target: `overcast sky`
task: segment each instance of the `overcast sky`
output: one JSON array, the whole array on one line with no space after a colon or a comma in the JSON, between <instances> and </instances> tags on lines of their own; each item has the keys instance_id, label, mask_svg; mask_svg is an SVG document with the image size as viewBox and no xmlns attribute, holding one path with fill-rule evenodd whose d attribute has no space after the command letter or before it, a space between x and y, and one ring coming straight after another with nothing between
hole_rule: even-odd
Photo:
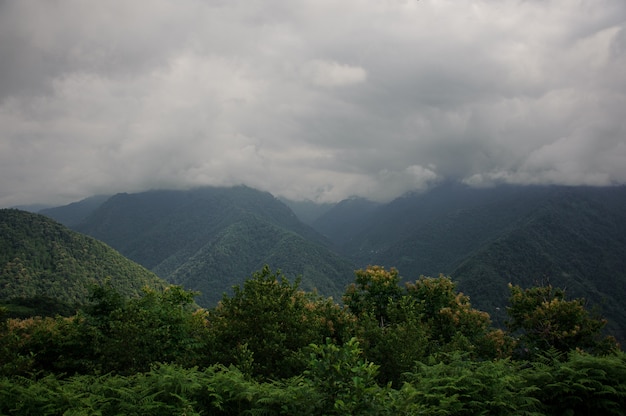
<instances>
[{"instance_id":1,"label":"overcast sky","mask_svg":"<svg viewBox=\"0 0 626 416\"><path fill-rule=\"evenodd\" d=\"M355 194L382 201L450 178L481 186L503 182L609 185L626 182L626 0L152 0L148 1L0 0L0 207L31 203L65 204L95 194L142 191L147 189L244 184L294 199L336 201Z\"/></svg>"}]
</instances>

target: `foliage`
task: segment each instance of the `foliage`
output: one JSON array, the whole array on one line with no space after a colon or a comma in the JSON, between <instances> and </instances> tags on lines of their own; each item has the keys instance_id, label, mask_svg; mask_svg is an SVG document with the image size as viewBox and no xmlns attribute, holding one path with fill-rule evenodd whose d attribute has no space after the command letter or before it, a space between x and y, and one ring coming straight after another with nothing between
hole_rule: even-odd
<instances>
[{"instance_id":1,"label":"foliage","mask_svg":"<svg viewBox=\"0 0 626 416\"><path fill-rule=\"evenodd\" d=\"M59 299L43 295L36 295L31 297L16 297L4 301L0 301L0 305L4 305L7 309L6 316L13 318L26 318L34 316L48 316L52 317L56 315L69 316L73 315L78 311L79 305L72 305Z\"/></svg>"},{"instance_id":2,"label":"foliage","mask_svg":"<svg viewBox=\"0 0 626 416\"><path fill-rule=\"evenodd\" d=\"M567 359L547 356L543 362L517 363L509 360L473 361L457 353L448 356L445 361L421 363L407 377L407 381L398 391L376 384L374 375L377 367L363 359L357 344L353 339L341 347L331 343L314 346L308 369L301 375L290 379L262 382L251 379L234 367L215 365L205 369L187 368L172 364L153 365L149 371L126 376L116 375L77 375L64 379L51 374L39 379L0 377L0 414L39 415L80 414L127 415L199 414L221 415L244 414L309 415L336 414L373 415L547 415L582 414L622 415L626 404L626 361L623 353L605 357L574 353Z\"/></svg>"},{"instance_id":3,"label":"foliage","mask_svg":"<svg viewBox=\"0 0 626 416\"><path fill-rule=\"evenodd\" d=\"M618 348L616 341L611 337L605 337L600 333L607 321L597 316L592 316L584 306L584 299L565 300L565 291L548 285L529 288L524 290L520 286L509 285L511 295L509 300L510 306L507 310L510 319L506 322L510 332L521 331L519 339L523 349L520 353L532 356L538 352L546 351L552 348L564 352L576 349L581 349L600 354L605 354Z\"/></svg>"},{"instance_id":4,"label":"foliage","mask_svg":"<svg viewBox=\"0 0 626 416\"><path fill-rule=\"evenodd\" d=\"M456 292L455 284L447 277L441 276L435 278L421 277L413 283L407 283L403 291L399 286L400 276L395 268L388 271L377 265L356 272L356 283L349 286L344 297L344 303L357 316L364 349L369 360L381 365L379 379L383 383L392 382L395 387L401 385L403 378L402 374L412 369L415 363L432 355L461 350L469 353L475 358L494 358L507 356L512 347L512 342L502 331L491 329L489 315L472 308L468 297Z\"/></svg>"},{"instance_id":5,"label":"foliage","mask_svg":"<svg viewBox=\"0 0 626 416\"><path fill-rule=\"evenodd\" d=\"M340 308L327 300L309 295L299 289L298 282L291 284L280 271L274 273L266 266L244 283L243 287L236 286L232 297L225 294L220 304L209 313L209 323L213 340L212 352L216 361L228 364L243 365L250 369L251 375L266 378L286 378L302 371L306 362L306 355L303 350L311 343L319 343L328 337L340 342L348 336L353 319Z\"/></svg>"},{"instance_id":6,"label":"foliage","mask_svg":"<svg viewBox=\"0 0 626 416\"><path fill-rule=\"evenodd\" d=\"M203 315L192 304L193 294L174 286L159 292L147 289L142 297L124 298L114 287L95 287L92 299L93 303L84 311L72 317L8 319L0 332L0 340L4 345L3 359L0 363L1 374L30 374L47 373L84 374L113 372L126 375L148 370L151 364L157 362L177 362L192 366L198 359L206 337L206 322Z\"/></svg>"},{"instance_id":7,"label":"foliage","mask_svg":"<svg viewBox=\"0 0 626 416\"><path fill-rule=\"evenodd\" d=\"M456 284L448 277L441 275L436 278L422 276L413 283L406 283L407 296L414 300L423 325L428 328L429 340L428 354L461 350L468 352L475 358L492 358L508 356L512 343L501 331L491 328L491 321L489 315L472 307L468 296L456 291Z\"/></svg>"},{"instance_id":8,"label":"foliage","mask_svg":"<svg viewBox=\"0 0 626 416\"><path fill-rule=\"evenodd\" d=\"M43 216L13 209L1 209L0 217L0 300L11 305L14 310L18 305L26 306L46 300L52 310L33 310L33 315L42 313L52 316L56 313L68 313L68 306L84 303L87 299L91 285L102 282L108 278L113 286L125 296L137 295L144 286L159 288L164 287L165 283L151 272L127 259L103 243L70 230L55 221ZM21 313L29 313L26 308L16 310L15 316Z\"/></svg>"},{"instance_id":9,"label":"foliage","mask_svg":"<svg viewBox=\"0 0 626 416\"><path fill-rule=\"evenodd\" d=\"M533 395L537 388L533 386L527 386L521 374L523 370L516 364L508 360L484 361L469 360L460 353L456 352L447 356L445 361L430 360L426 363L418 363L415 371L407 375L407 381L402 388L402 394L416 403L420 413L439 416L450 415L498 415L507 416L512 414L521 415L539 415L540 403Z\"/></svg>"},{"instance_id":10,"label":"foliage","mask_svg":"<svg viewBox=\"0 0 626 416\"><path fill-rule=\"evenodd\" d=\"M394 303L402 294L399 284L400 279L398 271L394 268L388 271L380 266L369 266L365 269L355 270L355 283L349 285L343 297L343 301L355 315L360 316L367 314L371 314L379 323L382 328L389 322L389 305Z\"/></svg>"},{"instance_id":11,"label":"foliage","mask_svg":"<svg viewBox=\"0 0 626 416\"><path fill-rule=\"evenodd\" d=\"M358 414L378 414L384 407L382 401L385 391L376 384L376 377L378 366L365 360L356 338L353 338L343 345L336 345L328 338L325 345L312 345L311 359L308 370L304 372L306 379L315 389L319 393L320 399L316 405L317 414L333 415Z\"/></svg>"},{"instance_id":12,"label":"foliage","mask_svg":"<svg viewBox=\"0 0 626 416\"><path fill-rule=\"evenodd\" d=\"M171 365L156 366L147 373L139 373L129 376L117 376L109 374L101 376L91 376L83 375L62 379L49 375L36 381L26 379L2 380L4 387L0 393L0 414L39 415L120 415L153 415L178 414L197 415L202 414L195 409L201 409L205 403L205 379L204 374L193 369L187 370Z\"/></svg>"},{"instance_id":13,"label":"foliage","mask_svg":"<svg viewBox=\"0 0 626 416\"><path fill-rule=\"evenodd\" d=\"M522 373L527 385L534 387L533 396L542 403L543 411L549 415L624 415L626 407L626 354L620 352L600 357L576 351L566 354L552 349L545 352Z\"/></svg>"},{"instance_id":14,"label":"foliage","mask_svg":"<svg viewBox=\"0 0 626 416\"><path fill-rule=\"evenodd\" d=\"M166 415L173 414L204 415L260 414L297 415L504 415L623 414L626 403L626 354L589 347L582 351L586 338L568 338L568 352L538 341L530 362L512 354L510 337L490 327L489 316L472 308L467 297L459 293L451 279L422 277L400 289L397 271L377 267L357 272L357 283L350 290L346 307L299 289L298 282L290 283L283 274L264 267L212 310L199 310L193 302L195 294L174 286L161 291L146 289L141 296L127 297L108 284L93 288L90 303L73 316L0 319L0 414L30 415ZM592 318L580 312L581 302L565 301L562 290L543 287L515 291L511 323L532 316L545 303L565 302L552 317L567 321L569 311L574 322ZM531 342L520 333L524 346Z\"/></svg>"},{"instance_id":15,"label":"foliage","mask_svg":"<svg viewBox=\"0 0 626 416\"><path fill-rule=\"evenodd\" d=\"M94 332L81 326L82 319L78 316L66 318L59 316L55 318L48 317L44 318L38 317L23 319L8 319L0 332L0 341L3 345L4 352L0 358L0 374L13 375L38 375L42 373L68 373L89 371L93 364L93 346L92 339Z\"/></svg>"},{"instance_id":16,"label":"foliage","mask_svg":"<svg viewBox=\"0 0 626 416\"><path fill-rule=\"evenodd\" d=\"M194 366L199 351L204 347L203 340L206 336L206 325L202 311L197 311L193 303L194 293L186 291L177 286L170 286L161 291L146 289L143 296L129 299L120 299L119 293L108 287L97 288L92 298L93 302L86 311L85 319L81 321L85 330L94 333L92 341L97 370L104 373L112 371L121 374L131 374L142 371L147 371L153 362L176 362Z\"/></svg>"}]
</instances>

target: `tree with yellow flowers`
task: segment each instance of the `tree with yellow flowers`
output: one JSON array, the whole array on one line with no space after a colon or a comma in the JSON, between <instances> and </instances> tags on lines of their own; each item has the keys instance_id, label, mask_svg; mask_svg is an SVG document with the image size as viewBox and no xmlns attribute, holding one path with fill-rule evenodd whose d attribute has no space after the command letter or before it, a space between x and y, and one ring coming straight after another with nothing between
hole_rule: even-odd
<instances>
[{"instance_id":1,"label":"tree with yellow flowers","mask_svg":"<svg viewBox=\"0 0 626 416\"><path fill-rule=\"evenodd\" d=\"M566 299L564 290L547 285L523 289L519 286L509 284L510 294L508 312L509 319L506 324L510 332L518 336L519 344L518 354L530 357L553 348L561 352L567 352L577 349L596 354L605 354L618 349L618 345L613 337L602 335L602 330L606 324L606 320L588 311L585 307L585 300L581 298L570 300Z\"/></svg>"}]
</instances>

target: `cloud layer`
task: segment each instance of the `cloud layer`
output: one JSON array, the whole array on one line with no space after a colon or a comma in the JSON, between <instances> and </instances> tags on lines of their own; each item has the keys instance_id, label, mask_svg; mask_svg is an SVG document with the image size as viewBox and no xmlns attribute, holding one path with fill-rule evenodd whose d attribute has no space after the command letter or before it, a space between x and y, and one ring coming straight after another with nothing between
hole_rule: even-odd
<instances>
[{"instance_id":1,"label":"cloud layer","mask_svg":"<svg viewBox=\"0 0 626 416\"><path fill-rule=\"evenodd\" d=\"M327 0L155 0L148 3L113 0L107 2L0 0L0 207L28 203L64 203L98 193L242 183L288 197L335 201L354 194L382 200L450 178L481 186L502 182L529 184L547 183L605 185L626 182L626 3L622 0L345 0L340 2Z\"/></svg>"}]
</instances>

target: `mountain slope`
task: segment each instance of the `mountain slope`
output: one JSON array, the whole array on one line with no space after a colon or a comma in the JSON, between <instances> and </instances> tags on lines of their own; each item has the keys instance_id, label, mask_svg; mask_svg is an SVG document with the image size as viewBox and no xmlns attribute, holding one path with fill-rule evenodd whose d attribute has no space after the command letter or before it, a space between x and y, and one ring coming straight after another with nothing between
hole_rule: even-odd
<instances>
[{"instance_id":1,"label":"mountain slope","mask_svg":"<svg viewBox=\"0 0 626 416\"><path fill-rule=\"evenodd\" d=\"M423 275L435 276L441 273L451 275L459 284L459 289L470 295L475 306L490 313L498 323L503 324L509 282L526 287L548 281L554 285L566 288L571 297L586 297L592 306L597 306L611 323L612 332L626 340L626 314L621 306L626 295L626 187L501 186L487 189L477 189L455 184L446 184L425 193L406 195L376 209L366 221L360 221L356 227L344 227L339 237L329 234L359 267L374 263L397 268L408 281ZM339 221L346 216L345 212L333 220Z\"/></svg>"},{"instance_id":2,"label":"mountain slope","mask_svg":"<svg viewBox=\"0 0 626 416\"><path fill-rule=\"evenodd\" d=\"M309 289L316 288L323 294L337 297L342 294L345 286L353 277L353 265L328 249L329 242L311 228L301 223L288 207L270 194L242 186L230 188L202 188L186 191L155 191L133 194L119 194L110 198L82 223L74 228L109 244L131 259L149 268L167 280L201 292L198 303L203 306L211 306L219 300L222 294L267 264L274 268L279 268L289 276L302 275L302 286Z\"/></svg>"},{"instance_id":3,"label":"mountain slope","mask_svg":"<svg viewBox=\"0 0 626 416\"><path fill-rule=\"evenodd\" d=\"M103 203L111 196L105 195L96 195L68 205L60 207L47 208L39 210L38 213L54 219L59 222L69 227L79 224L99 207Z\"/></svg>"},{"instance_id":4,"label":"mountain slope","mask_svg":"<svg viewBox=\"0 0 626 416\"><path fill-rule=\"evenodd\" d=\"M509 187L478 189L456 184L446 184L426 192L408 194L378 208L363 221L357 222L353 228L344 227L338 244L344 242L342 252L360 265L371 263L393 266L403 269L412 268L424 274L437 274L451 271L455 263L506 227L540 200L547 191L543 188L525 188Z\"/></svg>"},{"instance_id":5,"label":"mountain slope","mask_svg":"<svg viewBox=\"0 0 626 416\"><path fill-rule=\"evenodd\" d=\"M452 272L453 278L458 281L460 289L471 295L474 303L491 313L497 319L504 319L504 307L508 294L507 286L509 282L525 287L548 283L566 289L569 296L586 298L591 306L598 307L603 315L609 318L609 330L621 340L626 340L626 311L622 305L626 294L626 193L624 189L614 188L573 188L556 190L542 205L519 221L518 226L486 245L469 257Z\"/></svg>"},{"instance_id":6,"label":"mountain slope","mask_svg":"<svg viewBox=\"0 0 626 416\"><path fill-rule=\"evenodd\" d=\"M298 218L305 224L310 225L321 216L334 207L335 203L317 203L310 200L296 201L281 197L280 200L291 209Z\"/></svg>"},{"instance_id":7,"label":"mountain slope","mask_svg":"<svg viewBox=\"0 0 626 416\"><path fill-rule=\"evenodd\" d=\"M346 250L346 247L355 246L354 238L363 230L370 226L372 217L381 204L362 198L351 198L342 201L336 204L330 209L313 221L312 225L317 231L326 236L342 251Z\"/></svg>"},{"instance_id":8,"label":"mountain slope","mask_svg":"<svg viewBox=\"0 0 626 416\"><path fill-rule=\"evenodd\" d=\"M2 209L0 213L0 299L5 301L17 297L48 297L72 304L85 302L92 284L109 279L112 286L125 295L135 295L140 293L143 287L162 287L166 284L154 274L143 267L125 258L107 245L92 238L73 231L51 219L41 215L13 209Z\"/></svg>"}]
</instances>

